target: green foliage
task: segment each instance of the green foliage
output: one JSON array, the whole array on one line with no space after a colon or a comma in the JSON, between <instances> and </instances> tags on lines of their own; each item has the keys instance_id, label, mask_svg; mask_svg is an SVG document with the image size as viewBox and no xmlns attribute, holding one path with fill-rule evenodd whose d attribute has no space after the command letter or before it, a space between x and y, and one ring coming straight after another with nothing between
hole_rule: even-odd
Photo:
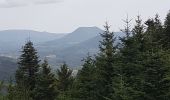
<instances>
[{"instance_id":1,"label":"green foliage","mask_svg":"<svg viewBox=\"0 0 170 100\"><path fill-rule=\"evenodd\" d=\"M169 11L166 17L164 25L164 29L162 43L164 48L166 49L170 49L170 11Z\"/></svg>"},{"instance_id":2,"label":"green foliage","mask_svg":"<svg viewBox=\"0 0 170 100\"><path fill-rule=\"evenodd\" d=\"M144 62L143 64L145 69L144 74L144 85L145 99L150 100L165 100L169 98L169 94L170 82L169 78L170 68L170 61L168 49L164 49L169 46L168 45L167 43L165 48L165 45L160 42L165 39L162 32L165 32L162 27L157 17L157 15L154 21L153 19L152 22L147 24L146 36L150 38L145 38L145 40L147 43L147 48L145 48L145 59L143 60ZM152 25L152 29L150 28Z\"/></svg>"},{"instance_id":3,"label":"green foliage","mask_svg":"<svg viewBox=\"0 0 170 100\"><path fill-rule=\"evenodd\" d=\"M95 62L96 68L96 82L97 88L98 90L96 91L97 95L97 99L100 100L106 100L103 98L108 98L112 96L110 95L114 92L112 88L112 78L113 78L115 74L114 57L116 51L116 47L113 45L115 40L114 33L109 31L110 26L106 23L105 27L104 25L105 30L101 35L101 36L103 39L104 40L100 41L100 47L99 45L100 51L100 52L96 57L96 64Z\"/></svg>"},{"instance_id":4,"label":"green foliage","mask_svg":"<svg viewBox=\"0 0 170 100\"><path fill-rule=\"evenodd\" d=\"M66 63L65 63L59 68L61 69L57 69L57 87L60 91L64 91L68 90L69 86L73 81L72 72L74 72L70 69L68 67Z\"/></svg>"},{"instance_id":5,"label":"green foliage","mask_svg":"<svg viewBox=\"0 0 170 100\"><path fill-rule=\"evenodd\" d=\"M8 85L8 93L5 100L33 100L30 96L31 92L28 88L28 86L27 88L24 84L20 85L20 87L17 86L11 83Z\"/></svg>"},{"instance_id":6,"label":"green foliage","mask_svg":"<svg viewBox=\"0 0 170 100\"><path fill-rule=\"evenodd\" d=\"M38 74L36 81L36 83L35 87L33 91L34 95L34 100L54 100L56 97L57 93L55 89L55 84L54 86L55 79L54 75L51 71L50 66L49 66L47 61L45 60L43 64L41 65L41 69L39 73Z\"/></svg>"},{"instance_id":7,"label":"green foliage","mask_svg":"<svg viewBox=\"0 0 170 100\"><path fill-rule=\"evenodd\" d=\"M160 44L162 40L163 36L162 37L163 27L161 23L158 14L157 16L156 14L155 19L149 19L145 22L146 26L146 30L144 39L145 41L145 51L149 50L150 51L152 52L158 48L162 49L160 48L162 48L162 44Z\"/></svg>"},{"instance_id":8,"label":"green foliage","mask_svg":"<svg viewBox=\"0 0 170 100\"><path fill-rule=\"evenodd\" d=\"M0 81L0 91L1 91L4 85L4 81Z\"/></svg>"},{"instance_id":9,"label":"green foliage","mask_svg":"<svg viewBox=\"0 0 170 100\"><path fill-rule=\"evenodd\" d=\"M35 50L31 41L27 42L23 49L22 54L19 59L19 67L16 73L16 85L11 81L7 85L0 81L0 100L169 100L170 96L170 30L170 13L168 13L165 22L163 26L158 15L153 18L147 20L144 25L141 20L140 16L137 16L136 23L132 31L130 28L130 20L127 19L123 21L126 23L125 30L121 30L127 35L119 40L121 40L119 47L115 46L114 42L116 38L114 37L114 33L109 31L110 26L106 23L104 32L100 34L103 39L100 43L99 47L100 51L95 57L95 59L88 55L84 62L81 70L79 70L77 75L74 79L72 75L73 73L65 63L57 70L57 77L52 73L49 65L45 59L44 63L39 67L39 62L36 50ZM7 86L7 94L1 93Z\"/></svg>"},{"instance_id":10,"label":"green foliage","mask_svg":"<svg viewBox=\"0 0 170 100\"><path fill-rule=\"evenodd\" d=\"M119 64L118 62L119 67L118 74L116 78L114 78L113 82L117 85L115 86L114 87L115 93L113 94L114 98L116 98L119 100L140 100L140 99L143 94L142 90L143 72L142 74L143 68L141 62L143 58L142 57L142 52L144 48L143 33L144 35L144 26L142 25L142 21L140 18L140 16L138 16L136 20L136 24L134 28L132 30L132 36L130 37L127 36L123 38L121 38L121 40L123 48L120 48L119 56ZM129 27L128 31L129 30L131 32ZM130 21L125 21L128 22ZM125 34L127 34L126 32Z\"/></svg>"},{"instance_id":11,"label":"green foliage","mask_svg":"<svg viewBox=\"0 0 170 100\"><path fill-rule=\"evenodd\" d=\"M169 92L170 84L169 74L170 72L170 55L163 51L157 51L159 52L151 53L149 52L146 54L147 56L144 61L145 61L144 65L145 69L144 76L145 76L144 89L146 96L145 94L145 99L148 100L165 100L169 98L170 96Z\"/></svg>"},{"instance_id":12,"label":"green foliage","mask_svg":"<svg viewBox=\"0 0 170 100\"><path fill-rule=\"evenodd\" d=\"M33 97L33 91L35 87L36 83L36 79L39 68L39 62L37 52L33 46L33 43L30 41L28 41L23 48L21 56L19 58L18 64L19 66L17 71L16 72L16 85L14 90L17 90L13 92L16 93L17 93L18 98L17 96L16 98L25 100L26 99L30 100L30 97Z\"/></svg>"},{"instance_id":13,"label":"green foliage","mask_svg":"<svg viewBox=\"0 0 170 100\"><path fill-rule=\"evenodd\" d=\"M37 52L33 46L33 43L30 41L28 41L23 48L22 53L19 59L18 63L19 67L16 73L16 81L18 86L20 86L20 84L23 84L30 88L30 90L33 90L35 86L36 74L37 73L39 68L39 64L38 64L39 62L37 54Z\"/></svg>"},{"instance_id":14,"label":"green foliage","mask_svg":"<svg viewBox=\"0 0 170 100\"><path fill-rule=\"evenodd\" d=\"M3 96L2 90L4 86L4 82L2 81L0 81L0 97L2 100Z\"/></svg>"},{"instance_id":15,"label":"green foliage","mask_svg":"<svg viewBox=\"0 0 170 100\"><path fill-rule=\"evenodd\" d=\"M73 82L73 76L72 75L73 71L70 69L68 67L66 63L65 63L59 68L61 69L57 69L57 82L56 80L57 89L59 92L59 94L58 99L61 100L66 100L66 97L67 99L69 95L70 97L70 92L69 92Z\"/></svg>"},{"instance_id":16,"label":"green foliage","mask_svg":"<svg viewBox=\"0 0 170 100\"><path fill-rule=\"evenodd\" d=\"M95 71L96 69L94 60L90 57L92 56L87 55L89 56L85 59L84 58L84 63L82 69L78 71L78 73L75 81L77 81L73 84L75 85L74 90L75 88L76 93L74 93L74 98L78 99L79 100L94 100L96 99L96 95L98 94L95 93L96 87L94 79L95 81Z\"/></svg>"}]
</instances>

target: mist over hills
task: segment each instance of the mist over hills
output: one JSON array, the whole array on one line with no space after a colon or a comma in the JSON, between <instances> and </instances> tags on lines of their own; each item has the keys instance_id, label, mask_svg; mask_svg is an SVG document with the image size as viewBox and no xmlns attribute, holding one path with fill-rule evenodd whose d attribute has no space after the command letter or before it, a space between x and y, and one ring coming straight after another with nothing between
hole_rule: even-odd
<instances>
[{"instance_id":1,"label":"mist over hills","mask_svg":"<svg viewBox=\"0 0 170 100\"><path fill-rule=\"evenodd\" d=\"M51 52L53 52L51 51L55 52L59 50L64 50L62 49L67 48L75 45L85 41L94 37L98 35L102 32L102 30L96 27L81 27L72 32L64 36L63 38L57 39L50 41L37 45L38 50L39 50L41 51L39 52L44 51L43 53L47 52L46 51L46 48L50 48Z\"/></svg>"},{"instance_id":2,"label":"mist over hills","mask_svg":"<svg viewBox=\"0 0 170 100\"><path fill-rule=\"evenodd\" d=\"M81 27L79 28L72 32L59 39L54 40L50 41L37 45L36 44L36 49L37 47L39 54L40 52L41 57L45 57L49 59L49 62L53 65L57 65L57 66L64 62L66 62L72 67L80 66L81 64L81 60L86 56L84 55L88 53L86 52L93 52L90 49L95 47L96 50L96 46L93 46L96 45L98 46L98 42L93 42L90 44L87 44L86 46L86 50L84 47L84 42L87 42L92 40L99 36L99 33L101 33L104 31L96 27ZM92 46L90 45L93 44L95 44ZM71 53L73 54L68 54Z\"/></svg>"},{"instance_id":3,"label":"mist over hills","mask_svg":"<svg viewBox=\"0 0 170 100\"><path fill-rule=\"evenodd\" d=\"M59 39L58 39L43 43L43 44L36 45L37 50L38 49L41 56L41 57L45 58L45 57L49 59L50 64L54 66L58 66L64 62L66 62L69 66L74 67L81 66L83 62L81 61L87 56L88 52L90 55L94 55L95 54L99 51L98 47L99 45L99 41L103 40L102 39L100 36L100 32L101 33L104 31L96 27L81 27L70 33ZM115 32L115 37L117 37L115 43L116 41L116 45L119 41L119 39L118 38L123 36L125 35L121 32Z\"/></svg>"},{"instance_id":4,"label":"mist over hills","mask_svg":"<svg viewBox=\"0 0 170 100\"><path fill-rule=\"evenodd\" d=\"M98 51L99 42L101 39L101 37L100 36L96 36L87 40L74 45L70 47L67 47L57 51L57 52L54 53L55 57L53 56L54 57L47 56L49 60L52 64L58 65L64 62L64 61L69 65L72 67L74 67L81 66L83 58L85 58L89 52L90 55L93 55L97 53Z\"/></svg>"},{"instance_id":5,"label":"mist over hills","mask_svg":"<svg viewBox=\"0 0 170 100\"><path fill-rule=\"evenodd\" d=\"M29 39L33 42L35 47L38 51L39 55L41 59L48 58L51 65L56 66L60 65L61 63L66 62L72 67L79 66L82 64L81 60L85 57L88 52L92 55L96 54L98 51L99 42L101 39L100 35L103 31L103 30L97 27L79 27L74 31L70 33L57 33L57 34L45 32L41 32L29 30L10 30L0 31L0 56L4 56L13 58L17 58L20 54L21 49L22 47L25 43ZM124 35L120 32L115 32L115 37L121 37ZM118 40L119 39L115 40L118 41Z\"/></svg>"},{"instance_id":6,"label":"mist over hills","mask_svg":"<svg viewBox=\"0 0 170 100\"><path fill-rule=\"evenodd\" d=\"M70 33L57 34L45 32L40 32L29 30L10 30L0 31L0 70L2 75L1 80L4 76L5 78L12 74L16 69L17 63L16 65L17 58L20 54L21 48L29 38L32 42L33 42L35 47L37 50L41 60L45 58L47 58L49 62L50 65L55 69L59 67L59 65L65 62L72 68L76 68L81 66L83 62L82 61L87 55L88 52L91 56L95 54L99 51L98 47L99 45L99 41L103 40L102 39L99 34L103 32L104 31L96 27L81 27ZM115 32L115 37L117 37L116 42L118 42L118 37L122 37L123 33L119 32ZM7 64L3 63L5 62L9 64ZM8 76L8 72L9 70L9 74Z\"/></svg>"},{"instance_id":7,"label":"mist over hills","mask_svg":"<svg viewBox=\"0 0 170 100\"><path fill-rule=\"evenodd\" d=\"M9 81L9 79L14 77L15 72L17 68L17 66L16 59L13 59L8 57L4 57L0 56L0 80Z\"/></svg>"},{"instance_id":8,"label":"mist over hills","mask_svg":"<svg viewBox=\"0 0 170 100\"><path fill-rule=\"evenodd\" d=\"M3 30L5 31L0 31L0 52L1 56L3 54L11 55L10 54L13 56L15 56L11 54L17 54L17 52L19 52L21 48L26 42L29 39L35 43L33 44L36 44L49 41L52 40L60 38L66 34L60 34L62 33L57 34L45 32L41 32L29 30Z\"/></svg>"}]
</instances>

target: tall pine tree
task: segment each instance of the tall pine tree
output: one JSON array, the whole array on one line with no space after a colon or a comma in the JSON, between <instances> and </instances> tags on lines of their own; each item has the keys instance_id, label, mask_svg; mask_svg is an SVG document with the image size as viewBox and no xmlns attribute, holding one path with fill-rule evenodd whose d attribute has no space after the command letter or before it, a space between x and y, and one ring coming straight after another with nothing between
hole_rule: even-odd
<instances>
[{"instance_id":1,"label":"tall pine tree","mask_svg":"<svg viewBox=\"0 0 170 100\"><path fill-rule=\"evenodd\" d=\"M146 95L145 94L145 99L148 100L168 100L169 96L170 81L169 77L170 69L169 53L163 48L162 49L162 45L160 45L160 42L162 38L156 38L162 33L157 29L160 27L160 23L158 26L157 20L155 20L151 19L153 20L149 20L146 22L147 28L145 38L146 46L144 54L145 58L143 64L145 69L144 74L144 91Z\"/></svg>"},{"instance_id":2,"label":"tall pine tree","mask_svg":"<svg viewBox=\"0 0 170 100\"><path fill-rule=\"evenodd\" d=\"M101 37L104 39L101 41L100 42L100 47L99 45L100 51L100 52L96 58L96 74L97 78L95 79L97 79L96 83L98 91L97 92L97 97L99 97L95 100L106 100L106 98L111 98L112 96L113 91L114 93L112 86L112 82L113 78L115 75L114 60L114 56L116 52L116 47L114 46L114 42L116 38L114 37L114 33L109 31L110 26L106 23L106 25L104 27L105 29L103 33L101 33Z\"/></svg>"},{"instance_id":3,"label":"tall pine tree","mask_svg":"<svg viewBox=\"0 0 170 100\"><path fill-rule=\"evenodd\" d=\"M142 89L142 71L143 69L141 63L142 58L141 57L142 53L140 52L144 49L143 46L143 40L144 26L142 25L142 21L140 18L140 16L138 16L136 20L136 25L132 30L131 32L130 27L126 27L128 28L124 30L130 30L128 31L123 31L126 35L125 37L121 38L120 39L122 44L122 48L120 48L120 55L119 60L120 58L119 69L119 80L118 78L119 85L116 87L119 87L116 92L115 95L116 96L118 100L140 100L140 98L143 94ZM129 32L133 35L130 36L127 36L127 33L125 32ZM126 22L127 23L129 23L128 18Z\"/></svg>"},{"instance_id":4,"label":"tall pine tree","mask_svg":"<svg viewBox=\"0 0 170 100\"><path fill-rule=\"evenodd\" d=\"M54 75L51 71L50 66L48 64L47 60L44 60L44 62L41 66L41 69L36 80L36 83L34 91L34 100L55 100L57 93L55 89L55 84L54 86L55 79Z\"/></svg>"},{"instance_id":5,"label":"tall pine tree","mask_svg":"<svg viewBox=\"0 0 170 100\"><path fill-rule=\"evenodd\" d=\"M56 85L57 83L57 89L59 92L59 94L58 99L61 100L59 99L63 100L67 100L70 95L70 93L68 93L71 86L72 86L73 80L73 76L72 75L73 71L70 69L69 68L65 62L60 68L61 69L57 69L57 80Z\"/></svg>"},{"instance_id":6,"label":"tall pine tree","mask_svg":"<svg viewBox=\"0 0 170 100\"><path fill-rule=\"evenodd\" d=\"M96 70L95 63L91 56L87 55L89 56L85 59L84 58L84 63L82 69L78 71L78 72L75 82L76 80L75 84L75 88L74 86L76 92L75 97L76 99L81 100L96 100L96 95L95 88L96 90L95 79L95 74Z\"/></svg>"},{"instance_id":7,"label":"tall pine tree","mask_svg":"<svg viewBox=\"0 0 170 100\"><path fill-rule=\"evenodd\" d=\"M39 68L39 64L40 60L38 58L37 52L35 48L33 47L33 43L30 41L28 41L23 48L21 56L19 58L18 65L19 65L18 69L16 73L16 82L18 87L19 85L19 87L24 85L26 87L31 91L35 88L36 80L37 73Z\"/></svg>"},{"instance_id":8,"label":"tall pine tree","mask_svg":"<svg viewBox=\"0 0 170 100\"><path fill-rule=\"evenodd\" d=\"M164 25L164 29L162 43L164 48L166 49L170 49L170 11L169 11L166 17Z\"/></svg>"}]
</instances>

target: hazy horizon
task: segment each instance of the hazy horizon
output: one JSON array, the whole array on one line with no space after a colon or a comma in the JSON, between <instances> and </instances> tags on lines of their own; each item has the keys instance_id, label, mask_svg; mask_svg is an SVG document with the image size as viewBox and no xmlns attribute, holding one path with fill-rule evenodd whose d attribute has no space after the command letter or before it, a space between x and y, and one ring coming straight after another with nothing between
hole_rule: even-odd
<instances>
[{"instance_id":1,"label":"hazy horizon","mask_svg":"<svg viewBox=\"0 0 170 100\"><path fill-rule=\"evenodd\" d=\"M107 20L111 26L112 24L112 30L115 31L119 31L120 28L123 28L123 24L122 19L125 19L128 13L130 20L132 17L133 21L131 22L133 25L135 17L139 14L142 18L144 22L146 19L154 17L155 14L158 13L162 21L165 17L169 9L169 7L170 1L166 1L144 0L141 1L137 0L130 0L126 1L122 0L116 1L118 0L62 0L28 0L30 1L24 0L0 0L0 10L1 14L0 21L0 30L17 29L31 30L40 31L44 31L54 33L66 33L71 32L78 28L79 27L91 27L95 26L100 28L103 29L103 25Z\"/></svg>"}]
</instances>

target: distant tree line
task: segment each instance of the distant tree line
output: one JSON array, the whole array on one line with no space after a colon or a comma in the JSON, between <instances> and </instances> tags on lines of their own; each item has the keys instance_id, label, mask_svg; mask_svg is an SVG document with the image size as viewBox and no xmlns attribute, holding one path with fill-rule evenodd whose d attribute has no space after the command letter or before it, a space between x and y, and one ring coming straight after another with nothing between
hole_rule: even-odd
<instances>
[{"instance_id":1,"label":"distant tree line","mask_svg":"<svg viewBox=\"0 0 170 100\"><path fill-rule=\"evenodd\" d=\"M166 16L164 24L161 21L158 15L143 22L139 15L136 20L134 27L130 28L130 20L128 19L125 20L125 28L121 31L126 35L123 37L117 37L121 42L115 45L116 36L114 36L114 32L110 31L110 27L107 22L104 26L104 32L100 34L102 38L102 41L100 41L99 49L99 53L92 57L88 54L84 61L82 69L78 71L77 75L73 77L73 70L69 69L69 66L65 63L56 71L56 75L52 72L46 58L41 65L37 52L33 46L33 42L28 41L22 49L22 53L18 61L18 69L16 72L16 81L14 84L11 80L7 85L3 85L3 82L0 82L0 89L2 90L3 86L7 86L7 91L6 95L0 94L0 100L67 100L170 100L170 11Z\"/></svg>"}]
</instances>

